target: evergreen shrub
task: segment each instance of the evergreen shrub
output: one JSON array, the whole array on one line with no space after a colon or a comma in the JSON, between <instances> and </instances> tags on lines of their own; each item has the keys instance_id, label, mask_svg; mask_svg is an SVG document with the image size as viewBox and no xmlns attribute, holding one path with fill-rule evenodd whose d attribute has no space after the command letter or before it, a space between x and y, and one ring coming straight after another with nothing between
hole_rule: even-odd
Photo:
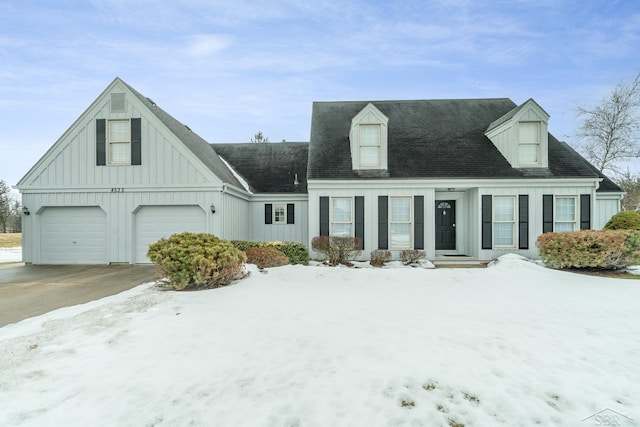
<instances>
[{"instance_id":1,"label":"evergreen shrub","mask_svg":"<svg viewBox=\"0 0 640 427\"><path fill-rule=\"evenodd\" d=\"M273 247L251 247L246 250L247 262L256 265L260 268L266 268L282 266L289 264L289 259L284 253Z\"/></svg>"},{"instance_id":2,"label":"evergreen shrub","mask_svg":"<svg viewBox=\"0 0 640 427\"><path fill-rule=\"evenodd\" d=\"M572 232L546 233L539 236L537 242L540 257L548 267L559 269L578 268L615 270L640 263L640 232L629 230L583 230Z\"/></svg>"},{"instance_id":3,"label":"evergreen shrub","mask_svg":"<svg viewBox=\"0 0 640 427\"><path fill-rule=\"evenodd\" d=\"M183 290L188 287L199 288L214 288L227 285L240 276L243 264L246 260L245 254L227 241L222 240L211 234L203 233L191 233L185 232L162 239L150 245L147 256L160 267L162 273L170 279L170 285L176 290Z\"/></svg>"},{"instance_id":4,"label":"evergreen shrub","mask_svg":"<svg viewBox=\"0 0 640 427\"><path fill-rule=\"evenodd\" d=\"M401 262L405 265L414 265L419 263L419 261L425 258L425 252L418 250L403 250L400 254L400 258Z\"/></svg>"},{"instance_id":5,"label":"evergreen shrub","mask_svg":"<svg viewBox=\"0 0 640 427\"><path fill-rule=\"evenodd\" d=\"M612 216L610 220L605 224L604 229L611 230L640 230L640 212L630 211L622 211Z\"/></svg>"},{"instance_id":6,"label":"evergreen shrub","mask_svg":"<svg viewBox=\"0 0 640 427\"><path fill-rule=\"evenodd\" d=\"M308 250L306 246L300 243L294 242L263 242L239 240L231 240L230 242L238 249L246 252L249 248L272 247L286 255L289 261L289 264L298 264L307 265L310 259Z\"/></svg>"}]
</instances>

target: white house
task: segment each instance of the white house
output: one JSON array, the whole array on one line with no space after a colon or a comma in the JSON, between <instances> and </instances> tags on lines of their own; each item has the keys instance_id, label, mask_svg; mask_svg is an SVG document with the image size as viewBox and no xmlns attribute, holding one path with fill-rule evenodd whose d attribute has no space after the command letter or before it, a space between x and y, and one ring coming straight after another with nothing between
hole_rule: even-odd
<instances>
[{"instance_id":1,"label":"white house","mask_svg":"<svg viewBox=\"0 0 640 427\"><path fill-rule=\"evenodd\" d=\"M423 249L429 259L489 260L506 251L536 258L535 240L542 232L599 228L619 209L623 191L564 143L547 132L549 115L532 99L519 106L507 99L412 101L333 102L313 103L310 143L210 144L117 77L18 183L26 213L23 219L23 259L34 264L80 263L145 263L149 243L182 230L208 232L227 239L298 241L310 246L310 240L317 235L357 236L363 240L363 258L375 249L389 249L395 254L404 249Z\"/></svg>"}]
</instances>

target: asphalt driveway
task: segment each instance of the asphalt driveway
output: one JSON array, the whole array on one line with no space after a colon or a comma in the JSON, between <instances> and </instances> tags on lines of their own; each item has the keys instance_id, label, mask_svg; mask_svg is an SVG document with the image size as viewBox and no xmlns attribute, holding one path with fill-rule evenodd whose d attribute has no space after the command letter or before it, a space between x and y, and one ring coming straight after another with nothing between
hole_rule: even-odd
<instances>
[{"instance_id":1,"label":"asphalt driveway","mask_svg":"<svg viewBox=\"0 0 640 427\"><path fill-rule=\"evenodd\" d=\"M40 265L9 264L0 266L0 327L31 317L46 313L55 309L84 303L119 293L156 278L156 266L152 264L140 265Z\"/></svg>"}]
</instances>

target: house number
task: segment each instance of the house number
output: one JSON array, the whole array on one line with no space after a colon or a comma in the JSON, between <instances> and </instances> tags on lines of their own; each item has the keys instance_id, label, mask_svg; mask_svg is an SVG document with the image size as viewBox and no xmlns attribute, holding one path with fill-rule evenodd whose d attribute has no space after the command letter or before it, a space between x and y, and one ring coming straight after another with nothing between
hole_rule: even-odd
<instances>
[{"instance_id":1,"label":"house number","mask_svg":"<svg viewBox=\"0 0 640 427\"><path fill-rule=\"evenodd\" d=\"M112 188L111 191L113 193L122 193L124 192L124 188Z\"/></svg>"}]
</instances>

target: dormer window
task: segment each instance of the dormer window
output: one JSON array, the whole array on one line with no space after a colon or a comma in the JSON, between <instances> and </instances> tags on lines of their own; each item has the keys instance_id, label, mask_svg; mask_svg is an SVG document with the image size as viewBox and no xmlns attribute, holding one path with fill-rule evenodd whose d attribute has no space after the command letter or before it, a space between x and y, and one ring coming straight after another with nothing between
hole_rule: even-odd
<instances>
[{"instance_id":1,"label":"dormer window","mask_svg":"<svg viewBox=\"0 0 640 427\"><path fill-rule=\"evenodd\" d=\"M376 167L380 166L381 158L381 148L380 125L359 125L359 135L360 165L367 167Z\"/></svg>"},{"instance_id":2,"label":"dormer window","mask_svg":"<svg viewBox=\"0 0 640 427\"><path fill-rule=\"evenodd\" d=\"M518 139L519 161L521 165L536 165L540 163L540 146L541 142L540 135L541 135L539 122L520 122L518 125Z\"/></svg>"},{"instance_id":3,"label":"dormer window","mask_svg":"<svg viewBox=\"0 0 640 427\"><path fill-rule=\"evenodd\" d=\"M387 169L387 150L388 118L375 106L369 102L352 120L349 136L352 162L352 167L354 170L365 169Z\"/></svg>"}]
</instances>

